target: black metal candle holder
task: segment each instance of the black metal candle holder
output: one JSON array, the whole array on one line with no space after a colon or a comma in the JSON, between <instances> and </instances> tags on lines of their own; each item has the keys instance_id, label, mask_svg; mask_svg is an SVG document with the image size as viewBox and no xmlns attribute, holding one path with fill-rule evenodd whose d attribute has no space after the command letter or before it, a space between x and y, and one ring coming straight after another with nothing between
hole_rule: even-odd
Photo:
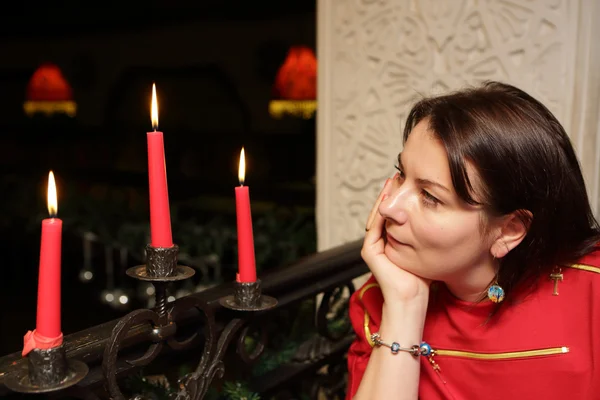
<instances>
[{"instance_id":1,"label":"black metal candle holder","mask_svg":"<svg viewBox=\"0 0 600 400\"><path fill-rule=\"evenodd\" d=\"M179 248L176 244L168 248L162 248L154 247L149 244L146 247L146 264L133 267L128 269L125 273L131 277L140 280L154 282L170 282L184 280L194 275L195 271L189 267L176 264Z\"/></svg>"},{"instance_id":2,"label":"black metal candle holder","mask_svg":"<svg viewBox=\"0 0 600 400\"><path fill-rule=\"evenodd\" d=\"M166 248L153 247L150 243L146 247L146 264L137 266L127 269L126 274L131 277L139 280L151 282L155 288L156 308L160 318L167 318L166 311L167 296L166 293L166 285L170 282L174 282L187 279L195 274L195 270L187 266L178 265L178 254L179 248L175 243L172 247Z\"/></svg>"},{"instance_id":3,"label":"black metal candle holder","mask_svg":"<svg viewBox=\"0 0 600 400\"><path fill-rule=\"evenodd\" d=\"M234 294L228 296L222 297L219 301L222 306L237 311L261 311L273 308L277 305L277 301L275 298L262 294L261 283L259 278L256 282L234 282Z\"/></svg>"},{"instance_id":4,"label":"black metal candle holder","mask_svg":"<svg viewBox=\"0 0 600 400\"><path fill-rule=\"evenodd\" d=\"M146 264L137 266L127 269L126 274L134 279L151 282L155 289L155 310L137 309L122 317L115 326L105 347L102 364L103 374L107 382L110 398L119 399L125 398L119 389L116 377L118 353L122 343L126 340L127 333L131 327L138 324L150 322L152 326L150 337L153 343L142 357L132 360L127 360L128 364L140 367L149 364L160 352L164 342L170 343L177 331L177 325L172 319L171 310L167 310L167 285L171 282L181 281L193 277L195 270L186 266L178 265L177 255L180 248L176 245L166 248L153 247L149 243L146 247Z\"/></svg>"},{"instance_id":5,"label":"black metal candle holder","mask_svg":"<svg viewBox=\"0 0 600 400\"><path fill-rule=\"evenodd\" d=\"M23 393L40 393L56 391L64 389L76 384L84 378L88 372L88 368L86 364L80 361L66 358L65 346L61 345L56 347L48 349L33 349L27 355L27 364L12 372L7 375L4 380L4 384L10 389L16 392Z\"/></svg>"}]
</instances>

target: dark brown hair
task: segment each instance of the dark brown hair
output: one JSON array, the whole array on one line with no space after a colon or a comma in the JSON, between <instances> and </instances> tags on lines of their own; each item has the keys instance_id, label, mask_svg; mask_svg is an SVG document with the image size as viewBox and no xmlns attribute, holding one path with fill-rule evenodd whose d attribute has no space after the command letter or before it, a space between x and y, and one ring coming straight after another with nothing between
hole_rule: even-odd
<instances>
[{"instance_id":1,"label":"dark brown hair","mask_svg":"<svg viewBox=\"0 0 600 400\"><path fill-rule=\"evenodd\" d=\"M482 86L419 101L409 113L404 131L405 142L413 129L422 119L429 118L429 128L437 135L447 152L453 185L459 197L470 204L482 204L491 215L505 215L516 211L529 229L523 241L502 259L497 279L507 295L521 283L540 276L556 266L574 262L579 258L595 249L600 238L600 230L591 210L582 174L573 147L561 124L545 106L522 90L509 85L496 82L486 82ZM479 203L472 196L474 190L467 174L466 162L472 163L482 181ZM531 211L532 219L523 210Z\"/></svg>"}]
</instances>

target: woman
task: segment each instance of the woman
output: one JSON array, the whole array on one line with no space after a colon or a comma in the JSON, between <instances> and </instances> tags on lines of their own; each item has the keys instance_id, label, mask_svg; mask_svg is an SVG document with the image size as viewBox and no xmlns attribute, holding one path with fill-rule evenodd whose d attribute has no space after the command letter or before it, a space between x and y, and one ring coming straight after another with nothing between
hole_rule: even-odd
<instances>
[{"instance_id":1,"label":"woman","mask_svg":"<svg viewBox=\"0 0 600 400\"><path fill-rule=\"evenodd\" d=\"M523 91L508 85L491 82L480 87L419 101L409 114L404 132L404 148L398 157L397 175L387 180L367 222L362 256L374 276L351 297L350 314L357 338L348 352L349 374L348 398L362 399L568 399L600 399L600 253L597 249L600 231L589 205L583 179L575 154L564 129L548 109Z\"/></svg>"}]
</instances>

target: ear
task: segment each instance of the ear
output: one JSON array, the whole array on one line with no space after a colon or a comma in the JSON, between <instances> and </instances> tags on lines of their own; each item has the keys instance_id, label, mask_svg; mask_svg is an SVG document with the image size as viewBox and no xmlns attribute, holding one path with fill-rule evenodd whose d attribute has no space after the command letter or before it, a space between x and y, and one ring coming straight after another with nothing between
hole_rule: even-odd
<instances>
[{"instance_id":1,"label":"ear","mask_svg":"<svg viewBox=\"0 0 600 400\"><path fill-rule=\"evenodd\" d=\"M493 257L497 258L501 258L505 256L523 240L527 233L534 215L529 210L517 210L500 218L499 225L499 234L492 244L490 251Z\"/></svg>"}]
</instances>

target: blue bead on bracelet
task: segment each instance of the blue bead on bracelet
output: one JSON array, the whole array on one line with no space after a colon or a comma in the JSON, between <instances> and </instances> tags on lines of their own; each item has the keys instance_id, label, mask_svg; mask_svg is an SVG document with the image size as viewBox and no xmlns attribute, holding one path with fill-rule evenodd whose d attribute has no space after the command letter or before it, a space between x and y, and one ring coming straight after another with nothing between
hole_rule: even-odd
<instances>
[{"instance_id":1,"label":"blue bead on bracelet","mask_svg":"<svg viewBox=\"0 0 600 400\"><path fill-rule=\"evenodd\" d=\"M427 343L426 342L422 342L420 346L420 351L421 355L426 356L427 356L431 355L432 351L432 350L431 346Z\"/></svg>"},{"instance_id":2,"label":"blue bead on bracelet","mask_svg":"<svg viewBox=\"0 0 600 400\"><path fill-rule=\"evenodd\" d=\"M401 351L407 352L411 354L416 357L420 355L424 356L428 356L432 353L432 349L430 345L423 341L420 345L414 345L409 348L404 348L397 342L393 342L389 344L382 341L379 333L374 333L371 335L371 339L375 345L389 347L393 355Z\"/></svg>"}]
</instances>

